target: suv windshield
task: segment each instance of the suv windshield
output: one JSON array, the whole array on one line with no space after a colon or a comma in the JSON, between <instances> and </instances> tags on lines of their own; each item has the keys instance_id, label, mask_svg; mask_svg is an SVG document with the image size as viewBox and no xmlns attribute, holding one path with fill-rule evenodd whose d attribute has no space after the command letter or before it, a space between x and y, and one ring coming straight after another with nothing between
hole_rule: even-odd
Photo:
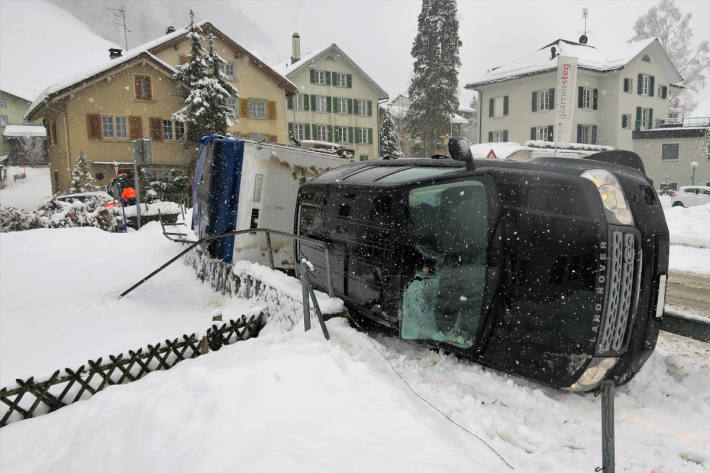
<instances>
[{"instance_id":1,"label":"suv windshield","mask_svg":"<svg viewBox=\"0 0 710 473\"><path fill-rule=\"evenodd\" d=\"M469 348L473 346L481 317L481 308L485 285L488 229L488 194L483 183L472 180L417 188L410 191L408 200L409 216L408 242L405 246L404 261L406 272L403 300L401 333L403 338L436 340L462 348Z\"/></svg>"}]
</instances>

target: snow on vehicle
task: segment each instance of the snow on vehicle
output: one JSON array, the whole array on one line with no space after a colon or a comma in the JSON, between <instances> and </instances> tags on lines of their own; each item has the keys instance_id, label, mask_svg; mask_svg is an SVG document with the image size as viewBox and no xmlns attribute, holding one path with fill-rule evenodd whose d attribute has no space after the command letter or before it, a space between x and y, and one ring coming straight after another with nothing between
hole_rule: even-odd
<instances>
[{"instance_id":1,"label":"snow on vehicle","mask_svg":"<svg viewBox=\"0 0 710 473\"><path fill-rule=\"evenodd\" d=\"M678 189L678 191L670 191L671 201L673 207L686 207L700 205L704 205L710 203L710 186L683 186Z\"/></svg>"},{"instance_id":2,"label":"snow on vehicle","mask_svg":"<svg viewBox=\"0 0 710 473\"><path fill-rule=\"evenodd\" d=\"M623 151L600 152L587 158L539 158L524 162L472 159L470 150L460 151L456 140L452 140L452 155L461 159L381 159L339 167L306 183L299 190L294 233L326 243L328 251L304 241L299 244L300 255L313 265L312 282L317 289L332 287L335 296L342 297L352 314L394 329L401 338L423 340L501 370L529 377L555 386L584 391L592 390L605 378L624 384L639 370L654 349L661 321L668 263L669 236L662 207L637 155Z\"/></svg>"},{"instance_id":3,"label":"snow on vehicle","mask_svg":"<svg viewBox=\"0 0 710 473\"><path fill-rule=\"evenodd\" d=\"M193 214L192 227L199 238L237 230L244 230L258 227L292 233L295 205L299 186L311 178L350 161L329 153L269 143L230 139L216 135L201 138L193 186ZM264 235L258 233L224 238L206 243L203 249L208 255L228 263L234 258L264 263L268 261L267 249ZM274 252L275 267L294 268L292 239L274 236L271 241Z\"/></svg>"}]
</instances>

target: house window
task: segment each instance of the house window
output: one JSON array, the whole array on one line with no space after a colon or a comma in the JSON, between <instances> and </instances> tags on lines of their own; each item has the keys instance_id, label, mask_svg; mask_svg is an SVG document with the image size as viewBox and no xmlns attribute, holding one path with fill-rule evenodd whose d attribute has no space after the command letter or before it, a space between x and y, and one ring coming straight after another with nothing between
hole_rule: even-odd
<instances>
[{"instance_id":1,"label":"house window","mask_svg":"<svg viewBox=\"0 0 710 473\"><path fill-rule=\"evenodd\" d=\"M228 98L227 96L227 106L236 113L238 113L238 97L233 96L229 96Z\"/></svg>"},{"instance_id":2,"label":"house window","mask_svg":"<svg viewBox=\"0 0 710 473\"><path fill-rule=\"evenodd\" d=\"M264 174L256 174L255 176L255 180L253 196L253 202L260 202L262 191Z\"/></svg>"},{"instance_id":3,"label":"house window","mask_svg":"<svg viewBox=\"0 0 710 473\"><path fill-rule=\"evenodd\" d=\"M635 130L641 130L653 128L653 109L649 108L637 107L636 125Z\"/></svg>"},{"instance_id":4,"label":"house window","mask_svg":"<svg viewBox=\"0 0 710 473\"><path fill-rule=\"evenodd\" d=\"M337 98L336 101L336 113L348 114L346 113L348 112L347 105L347 99L345 98Z\"/></svg>"},{"instance_id":5,"label":"house window","mask_svg":"<svg viewBox=\"0 0 710 473\"><path fill-rule=\"evenodd\" d=\"M134 78L135 90L135 98L138 100L152 100L152 85L151 76L147 75L142 75L136 74Z\"/></svg>"},{"instance_id":6,"label":"house window","mask_svg":"<svg viewBox=\"0 0 710 473\"><path fill-rule=\"evenodd\" d=\"M357 129L358 133L358 143L367 144L368 142L368 129L366 128L359 128Z\"/></svg>"},{"instance_id":7,"label":"house window","mask_svg":"<svg viewBox=\"0 0 710 473\"><path fill-rule=\"evenodd\" d=\"M489 100L489 117L500 117L508 115L508 96L502 96L500 97L494 97Z\"/></svg>"},{"instance_id":8,"label":"house window","mask_svg":"<svg viewBox=\"0 0 710 473\"><path fill-rule=\"evenodd\" d=\"M667 97L667 87L665 86L660 86L659 89L658 94L661 99L666 99Z\"/></svg>"},{"instance_id":9,"label":"house window","mask_svg":"<svg viewBox=\"0 0 710 473\"><path fill-rule=\"evenodd\" d=\"M640 74L639 77L640 82L639 83L639 94L642 95L649 95L649 76L647 75Z\"/></svg>"},{"instance_id":10,"label":"house window","mask_svg":"<svg viewBox=\"0 0 710 473\"><path fill-rule=\"evenodd\" d=\"M362 161L367 161L368 159L368 155L359 155L359 160Z\"/></svg>"},{"instance_id":11,"label":"house window","mask_svg":"<svg viewBox=\"0 0 710 473\"><path fill-rule=\"evenodd\" d=\"M305 106L304 107L305 101L305 95L303 94L296 94L293 99L294 109L297 110L304 110Z\"/></svg>"},{"instance_id":12,"label":"house window","mask_svg":"<svg viewBox=\"0 0 710 473\"><path fill-rule=\"evenodd\" d=\"M8 116L2 115L0 115L0 126L4 126L8 125Z\"/></svg>"},{"instance_id":13,"label":"house window","mask_svg":"<svg viewBox=\"0 0 710 473\"><path fill-rule=\"evenodd\" d=\"M317 125L316 128L316 134L314 138L317 140L324 141L328 141L328 129L327 125Z\"/></svg>"},{"instance_id":14,"label":"house window","mask_svg":"<svg viewBox=\"0 0 710 473\"><path fill-rule=\"evenodd\" d=\"M622 120L621 125L622 129L630 129L631 127L630 123L631 121L631 114L623 114L622 116Z\"/></svg>"},{"instance_id":15,"label":"house window","mask_svg":"<svg viewBox=\"0 0 710 473\"><path fill-rule=\"evenodd\" d=\"M347 87L347 75L344 73L334 73L335 79L335 85L338 87Z\"/></svg>"},{"instance_id":16,"label":"house window","mask_svg":"<svg viewBox=\"0 0 710 473\"><path fill-rule=\"evenodd\" d=\"M577 142L585 144L596 144L596 139L597 129L596 125L578 125L578 133Z\"/></svg>"},{"instance_id":17,"label":"house window","mask_svg":"<svg viewBox=\"0 0 710 473\"><path fill-rule=\"evenodd\" d=\"M533 111L541 111L552 110L554 107L554 89L543 89L534 92L532 97L536 98L536 106Z\"/></svg>"},{"instance_id":18,"label":"house window","mask_svg":"<svg viewBox=\"0 0 710 473\"><path fill-rule=\"evenodd\" d=\"M534 127L534 138L531 132L531 139L535 140L548 141L553 141L553 125L547 126Z\"/></svg>"},{"instance_id":19,"label":"house window","mask_svg":"<svg viewBox=\"0 0 710 473\"><path fill-rule=\"evenodd\" d=\"M114 139L127 139L127 117L102 115L101 119L103 138Z\"/></svg>"},{"instance_id":20,"label":"house window","mask_svg":"<svg viewBox=\"0 0 710 473\"><path fill-rule=\"evenodd\" d=\"M348 141L347 138L347 128L345 127L337 127L335 128L336 140L337 142L344 143Z\"/></svg>"},{"instance_id":21,"label":"house window","mask_svg":"<svg viewBox=\"0 0 710 473\"><path fill-rule=\"evenodd\" d=\"M269 136L268 134L260 133L252 133L248 136L253 140L259 142L264 142L268 141Z\"/></svg>"},{"instance_id":22,"label":"house window","mask_svg":"<svg viewBox=\"0 0 710 473\"><path fill-rule=\"evenodd\" d=\"M249 98L249 114L250 118L264 119L267 117L266 110L266 99L259 99Z\"/></svg>"},{"instance_id":23,"label":"house window","mask_svg":"<svg viewBox=\"0 0 710 473\"><path fill-rule=\"evenodd\" d=\"M581 100L581 108L586 109L593 109L594 102L593 99L593 89L589 88L581 88L582 99Z\"/></svg>"},{"instance_id":24,"label":"house window","mask_svg":"<svg viewBox=\"0 0 710 473\"><path fill-rule=\"evenodd\" d=\"M183 141L185 133L185 126L184 122L178 121L174 121L170 119L162 119L162 132L163 140L168 141Z\"/></svg>"},{"instance_id":25,"label":"house window","mask_svg":"<svg viewBox=\"0 0 710 473\"><path fill-rule=\"evenodd\" d=\"M223 73L230 79L236 80L235 69L235 64L232 62L225 62L221 64L220 68Z\"/></svg>"},{"instance_id":26,"label":"house window","mask_svg":"<svg viewBox=\"0 0 710 473\"><path fill-rule=\"evenodd\" d=\"M489 132L489 142L507 142L508 136L508 130L495 130Z\"/></svg>"},{"instance_id":27,"label":"house window","mask_svg":"<svg viewBox=\"0 0 710 473\"><path fill-rule=\"evenodd\" d=\"M327 112L327 100L326 96L316 96L316 107L315 111L320 112Z\"/></svg>"},{"instance_id":28,"label":"house window","mask_svg":"<svg viewBox=\"0 0 710 473\"><path fill-rule=\"evenodd\" d=\"M293 128L294 138L299 141L306 139L306 134L305 130L307 125L305 124L300 123L296 123Z\"/></svg>"},{"instance_id":29,"label":"house window","mask_svg":"<svg viewBox=\"0 0 710 473\"><path fill-rule=\"evenodd\" d=\"M631 93L632 91L632 79L630 78L624 78L623 83L623 91L626 93Z\"/></svg>"},{"instance_id":30,"label":"house window","mask_svg":"<svg viewBox=\"0 0 710 473\"><path fill-rule=\"evenodd\" d=\"M357 101L357 105L358 115L368 115L368 101L363 99L358 99Z\"/></svg>"},{"instance_id":31,"label":"house window","mask_svg":"<svg viewBox=\"0 0 710 473\"><path fill-rule=\"evenodd\" d=\"M315 72L314 70L314 83L321 85L326 85L326 71L320 71L316 70Z\"/></svg>"},{"instance_id":32,"label":"house window","mask_svg":"<svg viewBox=\"0 0 710 473\"><path fill-rule=\"evenodd\" d=\"M650 59L649 55L645 55L642 57L642 61L645 62L650 62Z\"/></svg>"},{"instance_id":33,"label":"house window","mask_svg":"<svg viewBox=\"0 0 710 473\"><path fill-rule=\"evenodd\" d=\"M662 144L662 160L675 160L679 159L679 143L674 143L670 144Z\"/></svg>"},{"instance_id":34,"label":"house window","mask_svg":"<svg viewBox=\"0 0 710 473\"><path fill-rule=\"evenodd\" d=\"M7 107L7 103L5 99L0 99L0 108L5 108Z\"/></svg>"}]
</instances>

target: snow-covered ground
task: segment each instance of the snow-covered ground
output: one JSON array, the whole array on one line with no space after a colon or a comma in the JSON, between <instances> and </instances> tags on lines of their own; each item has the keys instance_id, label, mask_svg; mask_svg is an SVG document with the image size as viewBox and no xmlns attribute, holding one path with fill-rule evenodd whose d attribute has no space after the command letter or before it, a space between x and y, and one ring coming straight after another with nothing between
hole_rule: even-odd
<instances>
[{"instance_id":1,"label":"snow-covered ground","mask_svg":"<svg viewBox=\"0 0 710 473\"><path fill-rule=\"evenodd\" d=\"M7 172L7 176L6 187L0 189L0 205L7 206L29 210L35 210L43 201L51 196L51 187L50 176L48 167L24 167L10 166ZM16 181L12 180L14 175L26 172L27 178Z\"/></svg>"},{"instance_id":2,"label":"snow-covered ground","mask_svg":"<svg viewBox=\"0 0 710 473\"><path fill-rule=\"evenodd\" d=\"M127 385L112 386L90 399L34 419L18 422L0 429L0 472L89 471L221 472L402 471L428 472L511 471L492 450L440 416L407 388L381 356L381 352L413 388L454 420L494 447L519 472L589 472L601 464L599 398L552 389L381 334L370 337L349 327L341 318L327 322L333 339L325 341L317 328L304 334L299 323L291 332L268 326L259 338L241 342ZM261 309L252 302L221 296L196 279L192 269L178 262L123 300L116 295L180 250L180 246L163 238L155 221L136 233L112 234L89 228L41 230L0 234L0 386L11 385L15 377L42 376L57 368L76 367L88 360L206 328L216 307L228 318ZM663 333L656 350L638 377L616 391L616 447L619 472L710 472L710 345ZM707 208L668 210L672 235L702 231L696 220L707 220ZM670 266L710 266L710 249L673 244ZM292 295L299 291L282 276L262 267L263 277Z\"/></svg>"}]
</instances>

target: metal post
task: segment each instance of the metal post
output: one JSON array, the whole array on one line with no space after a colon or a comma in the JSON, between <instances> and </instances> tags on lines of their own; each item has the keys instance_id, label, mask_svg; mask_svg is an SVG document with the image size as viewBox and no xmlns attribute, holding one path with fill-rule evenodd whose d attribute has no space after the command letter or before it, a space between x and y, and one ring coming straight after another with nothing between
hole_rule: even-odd
<instances>
[{"instance_id":1,"label":"metal post","mask_svg":"<svg viewBox=\"0 0 710 473\"><path fill-rule=\"evenodd\" d=\"M268 250L269 261L270 267L273 271L274 267L274 262L272 246L270 234L269 230L265 232L266 237L266 241Z\"/></svg>"},{"instance_id":2,"label":"metal post","mask_svg":"<svg viewBox=\"0 0 710 473\"><path fill-rule=\"evenodd\" d=\"M326 340L329 340L329 335L322 312L321 311L314 292L312 286L308 285L309 293L312 299L313 303L318 319L320 325Z\"/></svg>"},{"instance_id":3,"label":"metal post","mask_svg":"<svg viewBox=\"0 0 710 473\"><path fill-rule=\"evenodd\" d=\"M134 181L134 187L136 194L136 214L137 228L141 229L140 195L140 191L139 186L140 182L138 172L138 162L143 163L144 161L144 152L143 139L133 140L133 159Z\"/></svg>"},{"instance_id":4,"label":"metal post","mask_svg":"<svg viewBox=\"0 0 710 473\"><path fill-rule=\"evenodd\" d=\"M605 473L614 473L615 469L615 449L614 426L614 394L615 386L613 380L606 380L601 383L602 437L602 471Z\"/></svg>"},{"instance_id":5,"label":"metal post","mask_svg":"<svg viewBox=\"0 0 710 473\"><path fill-rule=\"evenodd\" d=\"M325 257L325 262L327 278L327 286L329 297L333 297L332 277L331 272L330 258L329 249L326 247L324 251Z\"/></svg>"},{"instance_id":6,"label":"metal post","mask_svg":"<svg viewBox=\"0 0 710 473\"><path fill-rule=\"evenodd\" d=\"M305 262L300 262L299 264L302 289L303 310L304 316L304 330L307 331L311 329L310 316L309 291L308 292L309 283L307 278L306 267Z\"/></svg>"}]
</instances>

